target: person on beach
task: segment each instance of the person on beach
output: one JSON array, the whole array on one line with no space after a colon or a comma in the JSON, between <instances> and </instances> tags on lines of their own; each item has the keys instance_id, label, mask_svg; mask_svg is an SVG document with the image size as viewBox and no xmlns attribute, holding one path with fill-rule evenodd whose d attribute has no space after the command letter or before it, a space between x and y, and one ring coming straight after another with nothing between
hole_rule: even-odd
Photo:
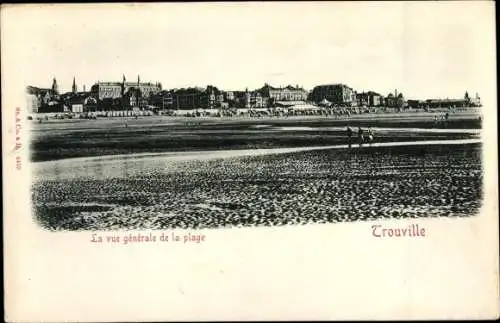
<instances>
[{"instance_id":1,"label":"person on beach","mask_svg":"<svg viewBox=\"0 0 500 323\"><path fill-rule=\"evenodd\" d=\"M372 144L374 137L373 131L371 127L368 130L368 141L370 145Z\"/></svg>"},{"instance_id":2,"label":"person on beach","mask_svg":"<svg viewBox=\"0 0 500 323\"><path fill-rule=\"evenodd\" d=\"M363 130L360 126L358 129L358 135L359 143L360 147L362 145L364 140Z\"/></svg>"},{"instance_id":3,"label":"person on beach","mask_svg":"<svg viewBox=\"0 0 500 323\"><path fill-rule=\"evenodd\" d=\"M352 137L353 133L352 129L348 126L347 129L348 143L348 147L351 148Z\"/></svg>"}]
</instances>

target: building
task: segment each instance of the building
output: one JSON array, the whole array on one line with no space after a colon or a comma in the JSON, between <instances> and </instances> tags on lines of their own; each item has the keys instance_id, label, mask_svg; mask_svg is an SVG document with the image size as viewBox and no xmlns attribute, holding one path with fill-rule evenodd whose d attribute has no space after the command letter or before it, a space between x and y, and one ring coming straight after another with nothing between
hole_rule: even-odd
<instances>
[{"instance_id":1,"label":"building","mask_svg":"<svg viewBox=\"0 0 500 323\"><path fill-rule=\"evenodd\" d=\"M306 101L308 96L308 91L297 85L294 87L290 85L283 87L276 88L266 83L263 87L255 91L259 93L261 98L268 98L269 104L273 105L277 102L282 101ZM254 95L257 97L257 94Z\"/></svg>"},{"instance_id":2,"label":"building","mask_svg":"<svg viewBox=\"0 0 500 323\"><path fill-rule=\"evenodd\" d=\"M174 91L172 94L172 104L173 108L178 110L181 109L187 110L194 109L206 109L211 107L215 101L215 96L204 88L195 87L193 88L179 89Z\"/></svg>"},{"instance_id":3,"label":"building","mask_svg":"<svg viewBox=\"0 0 500 323\"><path fill-rule=\"evenodd\" d=\"M167 109L173 109L173 97L171 92L169 91L163 90L149 97L149 104L164 110Z\"/></svg>"},{"instance_id":4,"label":"building","mask_svg":"<svg viewBox=\"0 0 500 323\"><path fill-rule=\"evenodd\" d=\"M386 106L392 108L396 108L400 109L406 106L407 104L405 99L402 93L397 94L399 93L396 89L393 95L391 92L387 97L386 100Z\"/></svg>"},{"instance_id":5,"label":"building","mask_svg":"<svg viewBox=\"0 0 500 323\"><path fill-rule=\"evenodd\" d=\"M226 102L235 101L236 95L235 97L235 92L238 92L236 91L228 91L224 92L224 101Z\"/></svg>"},{"instance_id":6,"label":"building","mask_svg":"<svg viewBox=\"0 0 500 323\"><path fill-rule=\"evenodd\" d=\"M480 98L478 93L477 92L474 98L470 97L469 96L468 92L466 90L464 97L468 104L468 106L479 107L482 105L481 102Z\"/></svg>"},{"instance_id":7,"label":"building","mask_svg":"<svg viewBox=\"0 0 500 323\"><path fill-rule=\"evenodd\" d=\"M93 112L97 111L98 106L97 102L98 103L96 99L90 96L84 98L82 103L84 111L85 112Z\"/></svg>"},{"instance_id":8,"label":"building","mask_svg":"<svg viewBox=\"0 0 500 323\"><path fill-rule=\"evenodd\" d=\"M221 91L215 96L216 106L219 107L228 107L227 102L225 102L224 95L225 94Z\"/></svg>"},{"instance_id":9,"label":"building","mask_svg":"<svg viewBox=\"0 0 500 323\"><path fill-rule=\"evenodd\" d=\"M412 99L408 99L407 102L408 108L413 109L419 109L426 108L427 106L426 102L424 100Z\"/></svg>"},{"instance_id":10,"label":"building","mask_svg":"<svg viewBox=\"0 0 500 323\"><path fill-rule=\"evenodd\" d=\"M46 98L46 102L52 98L57 98L59 97L57 93L51 88L42 88L31 86L27 86L26 91L27 94L34 95L38 97L39 98Z\"/></svg>"},{"instance_id":11,"label":"building","mask_svg":"<svg viewBox=\"0 0 500 323\"><path fill-rule=\"evenodd\" d=\"M33 94L28 94L26 95L27 103L27 110L31 113L37 113L39 112L40 104L39 100L37 96Z\"/></svg>"},{"instance_id":12,"label":"building","mask_svg":"<svg viewBox=\"0 0 500 323\"><path fill-rule=\"evenodd\" d=\"M425 101L427 105L431 108L451 108L462 107L466 107L470 106L470 102L464 98L465 99L451 99L445 98L447 99L429 99Z\"/></svg>"},{"instance_id":13,"label":"building","mask_svg":"<svg viewBox=\"0 0 500 323\"><path fill-rule=\"evenodd\" d=\"M230 91L224 92L222 99L225 100L221 103L221 107L224 106L230 108L244 108L248 109L255 108L265 108L269 106L271 99L263 94L260 90L250 91L246 88L245 91Z\"/></svg>"},{"instance_id":14,"label":"building","mask_svg":"<svg viewBox=\"0 0 500 323\"><path fill-rule=\"evenodd\" d=\"M477 92L474 98L470 98L470 102L471 106L477 107L481 107L482 105L481 100Z\"/></svg>"},{"instance_id":15,"label":"building","mask_svg":"<svg viewBox=\"0 0 500 323\"><path fill-rule=\"evenodd\" d=\"M368 105L373 107L377 107L381 105L381 95L378 93L371 91L369 91L368 94Z\"/></svg>"},{"instance_id":16,"label":"building","mask_svg":"<svg viewBox=\"0 0 500 323\"><path fill-rule=\"evenodd\" d=\"M117 99L121 98L124 93L124 84L117 82L99 82L93 85L91 89L92 96L96 99L101 101L107 99Z\"/></svg>"},{"instance_id":17,"label":"building","mask_svg":"<svg viewBox=\"0 0 500 323\"><path fill-rule=\"evenodd\" d=\"M274 98L266 97L259 91L246 91L245 94L245 108L264 108L268 106L269 102L269 100L275 100Z\"/></svg>"},{"instance_id":18,"label":"building","mask_svg":"<svg viewBox=\"0 0 500 323\"><path fill-rule=\"evenodd\" d=\"M224 93L224 100L228 105L229 108L245 108L247 105L248 100L247 95L248 89L245 91L228 91Z\"/></svg>"},{"instance_id":19,"label":"building","mask_svg":"<svg viewBox=\"0 0 500 323\"><path fill-rule=\"evenodd\" d=\"M395 107L396 105L396 100L394 94L391 93L390 92L386 98L386 106L389 107Z\"/></svg>"},{"instance_id":20,"label":"building","mask_svg":"<svg viewBox=\"0 0 500 323\"><path fill-rule=\"evenodd\" d=\"M360 93L356 93L356 101L358 106L362 106L377 107L382 105L382 96L376 92L372 91L364 92L364 91Z\"/></svg>"},{"instance_id":21,"label":"building","mask_svg":"<svg viewBox=\"0 0 500 323\"><path fill-rule=\"evenodd\" d=\"M221 108L224 101L224 95L222 91L221 91L216 87L212 85L208 85L205 91L208 100L206 109L207 108L212 109L217 108Z\"/></svg>"},{"instance_id":22,"label":"building","mask_svg":"<svg viewBox=\"0 0 500 323\"><path fill-rule=\"evenodd\" d=\"M47 112L50 110L54 110L52 106L58 106L57 104L60 99L59 95L57 94L58 88L56 80L54 78L52 88L41 88L33 86L27 86L26 90L28 107L29 111L34 113L43 112ZM50 102L50 107L48 106Z\"/></svg>"},{"instance_id":23,"label":"building","mask_svg":"<svg viewBox=\"0 0 500 323\"><path fill-rule=\"evenodd\" d=\"M477 107L481 106L480 96L476 93L475 97L472 99L466 91L463 98L452 99L448 98L442 99L428 99L424 101L419 101L418 104L419 107L434 108L446 108L469 107ZM416 100L408 100L408 105L414 107Z\"/></svg>"},{"instance_id":24,"label":"building","mask_svg":"<svg viewBox=\"0 0 500 323\"><path fill-rule=\"evenodd\" d=\"M364 107L368 106L369 104L369 102L368 93L364 92L360 92L362 93L357 93L356 96L357 106Z\"/></svg>"},{"instance_id":25,"label":"building","mask_svg":"<svg viewBox=\"0 0 500 323\"><path fill-rule=\"evenodd\" d=\"M261 93L256 91L250 91L246 88L245 91L228 91L224 93L224 102L227 103L227 107L232 108L250 108L259 106L260 107L266 102L267 105L268 99L263 97Z\"/></svg>"},{"instance_id":26,"label":"building","mask_svg":"<svg viewBox=\"0 0 500 323\"><path fill-rule=\"evenodd\" d=\"M161 83L150 83L152 82L142 83L140 81L140 77L138 76L137 82L127 82L125 76L123 76L123 82L101 82L99 81L91 87L91 92L93 97L98 100L101 101L105 99L119 99L123 96L133 88L140 91L141 97L146 98L157 93L161 91L162 89ZM134 95L137 95L137 93L134 89ZM132 96L131 92L128 97Z\"/></svg>"},{"instance_id":27,"label":"building","mask_svg":"<svg viewBox=\"0 0 500 323\"><path fill-rule=\"evenodd\" d=\"M330 102L334 105L341 106L353 106L357 105L356 99L356 92L350 87L344 84L327 84L325 85L321 85L314 87L310 94L309 99L314 102L318 103L325 99Z\"/></svg>"},{"instance_id":28,"label":"building","mask_svg":"<svg viewBox=\"0 0 500 323\"><path fill-rule=\"evenodd\" d=\"M209 85L205 88L199 87L175 90L172 93L172 105L174 109L211 109L220 108L227 105L225 101L226 94L213 85Z\"/></svg>"},{"instance_id":29,"label":"building","mask_svg":"<svg viewBox=\"0 0 500 323\"><path fill-rule=\"evenodd\" d=\"M97 111L97 100L91 96L91 92L68 92L60 96L61 101L64 105L64 106L68 107L68 111L76 113L88 112Z\"/></svg>"},{"instance_id":30,"label":"building","mask_svg":"<svg viewBox=\"0 0 500 323\"><path fill-rule=\"evenodd\" d=\"M380 106L385 107L387 107L387 98L383 96L380 96Z\"/></svg>"},{"instance_id":31,"label":"building","mask_svg":"<svg viewBox=\"0 0 500 323\"><path fill-rule=\"evenodd\" d=\"M136 87L131 87L127 89L127 91L121 96L122 107L127 108L140 107L142 102L142 94L140 89Z\"/></svg>"}]
</instances>

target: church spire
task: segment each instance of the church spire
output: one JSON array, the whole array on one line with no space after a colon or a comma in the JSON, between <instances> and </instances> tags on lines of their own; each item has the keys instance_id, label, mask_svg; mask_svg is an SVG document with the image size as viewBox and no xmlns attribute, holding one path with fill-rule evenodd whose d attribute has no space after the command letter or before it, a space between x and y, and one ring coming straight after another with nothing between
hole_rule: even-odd
<instances>
[{"instance_id":1,"label":"church spire","mask_svg":"<svg viewBox=\"0 0 500 323\"><path fill-rule=\"evenodd\" d=\"M77 91L77 87L75 77L73 78L72 91L74 93L78 92Z\"/></svg>"},{"instance_id":2,"label":"church spire","mask_svg":"<svg viewBox=\"0 0 500 323\"><path fill-rule=\"evenodd\" d=\"M57 82L55 76L53 79L52 90L55 93L53 94L58 94L58 87Z\"/></svg>"}]
</instances>

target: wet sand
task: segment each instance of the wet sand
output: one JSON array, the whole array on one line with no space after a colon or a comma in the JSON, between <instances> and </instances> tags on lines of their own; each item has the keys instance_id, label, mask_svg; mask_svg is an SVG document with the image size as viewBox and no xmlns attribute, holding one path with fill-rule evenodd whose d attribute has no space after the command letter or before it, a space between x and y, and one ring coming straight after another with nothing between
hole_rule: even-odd
<instances>
[{"instance_id":1,"label":"wet sand","mask_svg":"<svg viewBox=\"0 0 500 323\"><path fill-rule=\"evenodd\" d=\"M393 218L408 218L446 216L469 216L478 212L482 198L481 143L470 142L451 145L396 145L350 149L340 147L329 149L312 149L227 157L171 159L157 156L145 156L134 161L117 158L92 164L84 163L88 168L77 176L63 176L67 173L61 163L35 163L40 165L33 188L33 200L36 219L45 228L52 230L107 230L130 229L205 228L341 222ZM56 164L61 168L54 172Z\"/></svg>"},{"instance_id":2,"label":"wet sand","mask_svg":"<svg viewBox=\"0 0 500 323\"><path fill-rule=\"evenodd\" d=\"M168 123L158 121L148 124L143 120L130 120L125 128L123 121L107 120L99 127L94 123L102 121L87 121L49 125L38 125L32 130L31 159L36 162L70 158L127 154L178 152L212 150L234 150L257 149L288 148L308 146L328 146L346 144L348 141L346 133L346 124L357 130L357 126L364 126L368 123L374 129L376 142L395 142L462 139L479 138L481 131L477 128L463 129L469 120L457 119L455 124L449 124L444 129L434 125L430 119L423 123L404 123L404 118L400 117L396 123L387 119L376 121L366 119L362 121L350 120L320 120L316 119L302 120L251 120L247 122L223 121L199 121Z\"/></svg>"},{"instance_id":3,"label":"wet sand","mask_svg":"<svg viewBox=\"0 0 500 323\"><path fill-rule=\"evenodd\" d=\"M381 147L413 146L428 145L461 145L466 144L481 143L481 139L461 139L457 140L448 140L397 142L354 143L350 145L346 144L323 146L280 148L258 149L222 150L178 152L148 153L113 155L90 157L72 158L34 163L35 171L35 178L39 180L85 177L92 176L98 169L101 176L108 177L126 177L131 176L138 172L142 172L149 168L167 168L172 162L199 160L220 159L224 158L254 156L290 153L308 151L338 149L361 149Z\"/></svg>"}]
</instances>

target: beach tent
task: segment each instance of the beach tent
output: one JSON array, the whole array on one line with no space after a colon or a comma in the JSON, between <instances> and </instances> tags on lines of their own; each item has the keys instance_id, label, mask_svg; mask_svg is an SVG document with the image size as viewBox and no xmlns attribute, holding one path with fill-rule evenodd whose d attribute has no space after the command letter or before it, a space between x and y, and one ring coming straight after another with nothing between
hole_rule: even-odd
<instances>
[{"instance_id":1,"label":"beach tent","mask_svg":"<svg viewBox=\"0 0 500 323\"><path fill-rule=\"evenodd\" d=\"M331 102L330 102L325 98L318 104L325 106L330 106L331 104Z\"/></svg>"},{"instance_id":2,"label":"beach tent","mask_svg":"<svg viewBox=\"0 0 500 323\"><path fill-rule=\"evenodd\" d=\"M303 105L307 103L304 101L277 101L276 104L276 106L281 107L289 107L297 105Z\"/></svg>"},{"instance_id":3,"label":"beach tent","mask_svg":"<svg viewBox=\"0 0 500 323\"><path fill-rule=\"evenodd\" d=\"M291 108L291 109L296 110L304 110L315 111L320 109L321 108L308 104L299 104L301 105L296 105L292 107Z\"/></svg>"}]
</instances>

